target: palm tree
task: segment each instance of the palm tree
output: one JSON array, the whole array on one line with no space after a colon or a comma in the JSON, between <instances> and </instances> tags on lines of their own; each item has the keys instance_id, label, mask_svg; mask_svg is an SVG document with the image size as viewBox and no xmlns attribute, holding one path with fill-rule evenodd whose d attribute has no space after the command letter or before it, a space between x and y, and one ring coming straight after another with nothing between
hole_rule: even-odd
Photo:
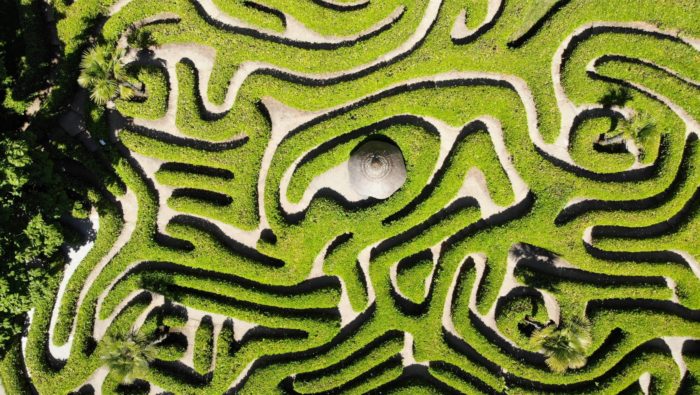
<instances>
[{"instance_id":1,"label":"palm tree","mask_svg":"<svg viewBox=\"0 0 700 395\"><path fill-rule=\"evenodd\" d=\"M572 320L570 324L557 327L550 325L535 331L532 335L531 340L533 347L544 353L547 358L546 362L550 369L555 372L561 373L569 369L581 368L585 365L587 360L585 355L587 350L591 343L590 328L589 322L585 319L576 317Z\"/></svg>"},{"instance_id":2,"label":"palm tree","mask_svg":"<svg viewBox=\"0 0 700 395\"><path fill-rule=\"evenodd\" d=\"M133 382L135 376L140 376L147 370L149 362L155 358L155 348L152 343L143 335L132 331L125 335L121 334L112 335L106 338L104 351L101 356L102 360L117 377L120 382L129 383Z\"/></svg>"},{"instance_id":3,"label":"palm tree","mask_svg":"<svg viewBox=\"0 0 700 395\"><path fill-rule=\"evenodd\" d=\"M120 48L114 49L105 45L100 45L87 50L84 54L81 63L81 73L78 79L79 85L91 91L91 98L97 105L104 105L118 96L126 100L131 99L134 95L139 94L142 88L133 83L126 72L123 62L123 58L125 54L125 50Z\"/></svg>"},{"instance_id":4,"label":"palm tree","mask_svg":"<svg viewBox=\"0 0 700 395\"><path fill-rule=\"evenodd\" d=\"M603 146L610 146L618 144L624 144L624 141L630 139L639 144L643 144L656 129L656 124L653 118L647 112L638 112L628 119L623 119L615 122L615 127L606 133L601 134L596 144Z\"/></svg>"},{"instance_id":5,"label":"palm tree","mask_svg":"<svg viewBox=\"0 0 700 395\"><path fill-rule=\"evenodd\" d=\"M656 130L656 124L651 115L645 112L638 112L629 120L622 123L620 129L623 134L631 138L638 143L642 142L651 134Z\"/></svg>"}]
</instances>

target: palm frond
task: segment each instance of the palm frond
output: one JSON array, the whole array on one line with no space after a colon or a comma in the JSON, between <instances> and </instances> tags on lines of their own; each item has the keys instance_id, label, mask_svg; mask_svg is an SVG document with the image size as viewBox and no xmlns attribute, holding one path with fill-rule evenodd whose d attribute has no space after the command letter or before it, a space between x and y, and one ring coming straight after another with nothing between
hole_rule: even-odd
<instances>
[{"instance_id":1,"label":"palm frond","mask_svg":"<svg viewBox=\"0 0 700 395\"><path fill-rule=\"evenodd\" d=\"M546 363L549 368L553 371L559 373L564 373L569 367L569 361L565 357L557 355L552 355L546 359Z\"/></svg>"},{"instance_id":2,"label":"palm frond","mask_svg":"<svg viewBox=\"0 0 700 395\"><path fill-rule=\"evenodd\" d=\"M119 96L120 98L125 100L129 100L133 98L135 94L134 90L130 87L122 84L123 85L119 85Z\"/></svg>"},{"instance_id":3,"label":"palm frond","mask_svg":"<svg viewBox=\"0 0 700 395\"><path fill-rule=\"evenodd\" d=\"M92 88L91 94L90 96L93 101L99 105L103 105L116 96L117 90L117 86L116 82L108 79L102 79L97 81L96 80Z\"/></svg>"},{"instance_id":4,"label":"palm frond","mask_svg":"<svg viewBox=\"0 0 700 395\"><path fill-rule=\"evenodd\" d=\"M548 338L550 338L556 329L554 326L547 326L543 328L535 331L534 331L530 339L531 342L534 348L538 349L542 349Z\"/></svg>"},{"instance_id":5,"label":"palm frond","mask_svg":"<svg viewBox=\"0 0 700 395\"><path fill-rule=\"evenodd\" d=\"M89 74L85 73L81 73L77 81L80 86L84 88L88 89L93 86L94 82L95 81L93 76Z\"/></svg>"}]
</instances>

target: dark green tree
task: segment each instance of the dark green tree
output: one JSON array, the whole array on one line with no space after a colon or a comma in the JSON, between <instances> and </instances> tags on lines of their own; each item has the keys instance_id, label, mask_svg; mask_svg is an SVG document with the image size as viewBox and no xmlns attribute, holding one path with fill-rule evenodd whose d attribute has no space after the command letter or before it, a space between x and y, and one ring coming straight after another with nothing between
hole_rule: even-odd
<instances>
[{"instance_id":1,"label":"dark green tree","mask_svg":"<svg viewBox=\"0 0 700 395\"><path fill-rule=\"evenodd\" d=\"M33 298L41 298L48 292L52 292L58 270L63 266L64 258L58 252L64 241L64 230L59 220L62 214L71 210L65 180L55 164L56 146L49 141L44 127L34 125L26 114L29 104L40 95L39 91L46 88L49 52L40 2L0 0L0 103L0 221L0 358L4 354L11 342L16 341L23 328L27 311L33 306Z\"/></svg>"}]
</instances>

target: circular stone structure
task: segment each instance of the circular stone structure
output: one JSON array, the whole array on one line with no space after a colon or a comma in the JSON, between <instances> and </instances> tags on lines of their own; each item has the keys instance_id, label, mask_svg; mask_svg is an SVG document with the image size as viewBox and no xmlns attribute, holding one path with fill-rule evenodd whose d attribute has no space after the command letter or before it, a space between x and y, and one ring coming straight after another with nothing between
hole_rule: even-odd
<instances>
[{"instance_id":1,"label":"circular stone structure","mask_svg":"<svg viewBox=\"0 0 700 395\"><path fill-rule=\"evenodd\" d=\"M367 140L359 145L351 154L348 164L351 185L358 194L379 199L386 199L399 189L406 181L406 171L404 159L401 150L393 143L380 140Z\"/></svg>"}]
</instances>

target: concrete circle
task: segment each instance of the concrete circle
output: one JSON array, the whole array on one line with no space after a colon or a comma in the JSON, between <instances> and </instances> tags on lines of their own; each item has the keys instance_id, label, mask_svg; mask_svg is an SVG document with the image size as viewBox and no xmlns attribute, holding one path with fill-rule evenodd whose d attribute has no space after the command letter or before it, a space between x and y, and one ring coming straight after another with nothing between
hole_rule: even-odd
<instances>
[{"instance_id":1,"label":"concrete circle","mask_svg":"<svg viewBox=\"0 0 700 395\"><path fill-rule=\"evenodd\" d=\"M357 146L351 154L348 164L351 185L358 194L379 199L386 199L394 193L405 183L406 177L405 163L400 149L393 143L380 140L368 140Z\"/></svg>"}]
</instances>

